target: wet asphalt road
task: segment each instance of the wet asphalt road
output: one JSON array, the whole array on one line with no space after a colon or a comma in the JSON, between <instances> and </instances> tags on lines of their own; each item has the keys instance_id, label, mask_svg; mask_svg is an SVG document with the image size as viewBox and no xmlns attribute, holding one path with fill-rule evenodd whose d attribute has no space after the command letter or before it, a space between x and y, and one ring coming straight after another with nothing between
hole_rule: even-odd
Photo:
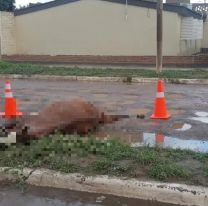
<instances>
[{"instance_id":1,"label":"wet asphalt road","mask_svg":"<svg viewBox=\"0 0 208 206\"><path fill-rule=\"evenodd\" d=\"M156 92L156 84L134 84L103 82L92 82L44 80L12 80L12 87L14 95L17 99L20 110L24 112L36 112L45 106L50 102L65 99L71 99L77 97L81 97L91 101L108 113L115 114L126 114L131 115L131 118L120 121L110 125L106 125L98 131L97 135L101 137L112 136L119 136L132 142L139 141L143 138L143 132L158 133L163 134L168 136L172 136L184 139L199 139L204 140L208 139L208 129L207 124L194 120L189 119L195 116L195 112L199 111L204 112L208 112L208 85L185 85L169 84L165 86L168 105L169 110L172 115L171 119L167 121L158 120L154 121L149 119L150 115L152 114ZM175 130L175 126L185 123L191 124L192 128L184 132ZM4 80L0 79L0 96L4 97ZM145 114L145 119L137 119L136 114ZM0 109L3 110L3 101L0 101Z\"/></svg>"},{"instance_id":2,"label":"wet asphalt road","mask_svg":"<svg viewBox=\"0 0 208 206\"><path fill-rule=\"evenodd\" d=\"M26 192L22 193L19 189L13 187L13 188L6 186L0 184L0 206L9 206L13 205L14 206L178 206L176 205L168 204L149 201L145 201L136 199L131 199L105 195L79 192L70 191L59 189L54 189L35 187L29 187Z\"/></svg>"}]
</instances>

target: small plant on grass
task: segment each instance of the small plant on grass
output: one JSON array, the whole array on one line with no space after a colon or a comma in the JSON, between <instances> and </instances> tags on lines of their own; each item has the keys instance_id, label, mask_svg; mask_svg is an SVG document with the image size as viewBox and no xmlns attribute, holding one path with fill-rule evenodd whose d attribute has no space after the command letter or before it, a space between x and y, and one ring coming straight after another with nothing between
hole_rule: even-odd
<instances>
[{"instance_id":1,"label":"small plant on grass","mask_svg":"<svg viewBox=\"0 0 208 206\"><path fill-rule=\"evenodd\" d=\"M93 162L90 166L92 169L93 170L103 174L106 174L109 170L109 168L113 167L113 162L109 160L105 159L103 160L101 160Z\"/></svg>"},{"instance_id":2,"label":"small plant on grass","mask_svg":"<svg viewBox=\"0 0 208 206\"><path fill-rule=\"evenodd\" d=\"M188 178L190 175L188 171L187 171L183 168L182 167L172 163L164 162L165 163L160 163L153 165L150 169L148 173L150 177L153 177L160 180L168 180L166 179L176 177L181 178Z\"/></svg>"},{"instance_id":3,"label":"small plant on grass","mask_svg":"<svg viewBox=\"0 0 208 206\"><path fill-rule=\"evenodd\" d=\"M157 150L149 147L145 147L143 148L139 148L136 156L136 161L141 164L144 165L150 165L158 162L159 160L159 154Z\"/></svg>"},{"instance_id":4,"label":"small plant on grass","mask_svg":"<svg viewBox=\"0 0 208 206\"><path fill-rule=\"evenodd\" d=\"M125 165L120 162L114 162L108 159L103 159L105 160L99 160L95 162L93 162L90 166L91 170L98 172L100 174L116 175L117 176L132 174L133 171L131 170L135 170L130 166L132 165Z\"/></svg>"},{"instance_id":5,"label":"small plant on grass","mask_svg":"<svg viewBox=\"0 0 208 206\"><path fill-rule=\"evenodd\" d=\"M208 163L208 153L197 153L194 155L194 159L198 160L204 163L207 161Z\"/></svg>"},{"instance_id":6,"label":"small plant on grass","mask_svg":"<svg viewBox=\"0 0 208 206\"><path fill-rule=\"evenodd\" d=\"M164 157L172 159L178 161L178 160L182 160L192 156L196 154L193 151L189 150L173 149L175 150L171 149L167 149L162 153L164 153Z\"/></svg>"}]
</instances>

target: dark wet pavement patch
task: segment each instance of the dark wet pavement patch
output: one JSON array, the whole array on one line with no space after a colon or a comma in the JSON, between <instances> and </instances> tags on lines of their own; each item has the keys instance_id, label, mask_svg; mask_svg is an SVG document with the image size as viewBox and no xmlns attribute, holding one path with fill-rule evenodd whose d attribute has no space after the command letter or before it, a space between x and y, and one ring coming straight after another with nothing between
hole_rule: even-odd
<instances>
[{"instance_id":1,"label":"dark wet pavement patch","mask_svg":"<svg viewBox=\"0 0 208 206\"><path fill-rule=\"evenodd\" d=\"M187 110L179 109L169 109L170 114L175 116L176 115L181 115L185 113L186 111ZM171 107L170 106L170 108L171 108Z\"/></svg>"},{"instance_id":2,"label":"dark wet pavement patch","mask_svg":"<svg viewBox=\"0 0 208 206\"><path fill-rule=\"evenodd\" d=\"M126 198L113 196L111 195L95 194L84 192L78 192L61 189L46 188L40 187L29 186L27 192L22 193L21 191L11 186L4 186L0 183L1 188L0 191L0 205L3 206L13 205L36 206L55 206L53 205L60 206L122 206L136 206L140 205L145 206L177 206L171 204L161 203L154 201L147 201L135 199Z\"/></svg>"},{"instance_id":3,"label":"dark wet pavement patch","mask_svg":"<svg viewBox=\"0 0 208 206\"><path fill-rule=\"evenodd\" d=\"M107 94L94 94L92 95L96 98L106 98L107 96Z\"/></svg>"},{"instance_id":4,"label":"dark wet pavement patch","mask_svg":"<svg viewBox=\"0 0 208 206\"><path fill-rule=\"evenodd\" d=\"M128 110L130 115L143 115L141 114L146 115L151 113L151 110L146 108L133 108Z\"/></svg>"},{"instance_id":5,"label":"dark wet pavement patch","mask_svg":"<svg viewBox=\"0 0 208 206\"><path fill-rule=\"evenodd\" d=\"M168 97L174 99L180 99L185 98L186 95L185 94L177 93L168 93Z\"/></svg>"}]
</instances>

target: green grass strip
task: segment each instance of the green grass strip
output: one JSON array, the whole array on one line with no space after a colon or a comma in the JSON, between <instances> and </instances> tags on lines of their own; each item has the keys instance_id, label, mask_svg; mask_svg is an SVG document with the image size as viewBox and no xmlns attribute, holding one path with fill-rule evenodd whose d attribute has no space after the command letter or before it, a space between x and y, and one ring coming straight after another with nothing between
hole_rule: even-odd
<instances>
[{"instance_id":1,"label":"green grass strip","mask_svg":"<svg viewBox=\"0 0 208 206\"><path fill-rule=\"evenodd\" d=\"M0 74L9 74L32 75L56 75L65 76L69 75L70 76L83 76L114 77L138 77L157 78L155 77L174 79L180 78L189 79L208 79L208 69L199 69L201 68L186 70L179 69L177 70L165 70L158 75L154 70L142 69L134 69L126 68L128 69L96 68L87 68L71 67L65 68L67 67L49 67L40 65L21 63L20 64L16 63L12 63L1 61L0 64Z\"/></svg>"}]
</instances>

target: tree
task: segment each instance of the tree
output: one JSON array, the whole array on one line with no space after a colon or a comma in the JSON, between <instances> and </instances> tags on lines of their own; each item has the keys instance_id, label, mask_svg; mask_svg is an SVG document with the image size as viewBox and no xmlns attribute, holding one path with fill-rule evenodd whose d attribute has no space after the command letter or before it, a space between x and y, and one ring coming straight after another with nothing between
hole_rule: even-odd
<instances>
[{"instance_id":1,"label":"tree","mask_svg":"<svg viewBox=\"0 0 208 206\"><path fill-rule=\"evenodd\" d=\"M36 3L30 3L26 5L21 5L20 4L19 9L23 9L31 7L42 4L43 3L38 2Z\"/></svg>"},{"instance_id":2,"label":"tree","mask_svg":"<svg viewBox=\"0 0 208 206\"><path fill-rule=\"evenodd\" d=\"M9 12L14 11L15 7L15 0L0 0L0 11L8 11Z\"/></svg>"}]
</instances>

